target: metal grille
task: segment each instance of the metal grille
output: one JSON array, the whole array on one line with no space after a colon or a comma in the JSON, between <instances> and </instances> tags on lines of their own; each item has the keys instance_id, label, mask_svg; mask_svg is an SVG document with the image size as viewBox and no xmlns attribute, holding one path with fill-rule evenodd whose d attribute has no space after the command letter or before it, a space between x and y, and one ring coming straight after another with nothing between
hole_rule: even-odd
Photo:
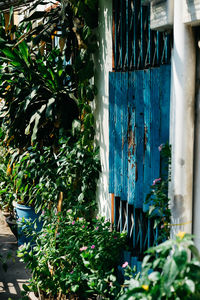
<instances>
[{"instance_id":1,"label":"metal grille","mask_svg":"<svg viewBox=\"0 0 200 300\"><path fill-rule=\"evenodd\" d=\"M158 237L159 232L158 227L154 228L154 224L155 220L153 219L148 219L146 215L142 209L137 209L132 205L128 204L127 202L123 201L118 197L115 197L115 223L117 231L122 232L127 232L128 243L132 251L132 256L137 257L139 261L142 259L146 250L150 247L156 244Z\"/></svg>"},{"instance_id":2,"label":"metal grille","mask_svg":"<svg viewBox=\"0 0 200 300\"><path fill-rule=\"evenodd\" d=\"M113 71L128 71L148 68L170 63L172 42L172 34L159 32L150 30L150 10L149 6L142 6L140 0L113 0Z\"/></svg>"}]
</instances>

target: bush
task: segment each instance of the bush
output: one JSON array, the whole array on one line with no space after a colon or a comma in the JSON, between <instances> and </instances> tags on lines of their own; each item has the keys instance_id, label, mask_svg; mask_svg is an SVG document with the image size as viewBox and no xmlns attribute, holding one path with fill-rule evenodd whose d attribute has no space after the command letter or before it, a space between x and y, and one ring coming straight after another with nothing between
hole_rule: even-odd
<instances>
[{"instance_id":1,"label":"bush","mask_svg":"<svg viewBox=\"0 0 200 300\"><path fill-rule=\"evenodd\" d=\"M59 293L63 295L73 295L82 299L88 299L89 296L100 295L107 299L115 299L120 289L120 285L117 282L115 275L114 275L125 240L125 235L110 230L110 223L102 218L96 218L89 222L83 218L79 218L69 209L66 215L60 214L57 216L48 216L44 224L43 229L39 236L35 236L35 240L36 246L31 250L30 244L22 246L19 251L18 255L26 263L28 268L32 271L33 276L28 286L28 290L36 292L39 288L39 292L45 296L49 295L56 297Z\"/></svg>"},{"instance_id":2,"label":"bush","mask_svg":"<svg viewBox=\"0 0 200 300\"><path fill-rule=\"evenodd\" d=\"M120 299L121 300L129 299L134 300L140 299L155 300L167 299L174 300L194 300L200 299L200 256L191 238L191 235L180 232L177 236L175 240L169 240L159 245L148 250L148 255L144 258L142 266L142 273L136 276L136 278L132 278L125 283L128 284L128 288ZM128 266L126 275L130 275L132 271ZM190 258L192 253L192 260Z\"/></svg>"}]
</instances>

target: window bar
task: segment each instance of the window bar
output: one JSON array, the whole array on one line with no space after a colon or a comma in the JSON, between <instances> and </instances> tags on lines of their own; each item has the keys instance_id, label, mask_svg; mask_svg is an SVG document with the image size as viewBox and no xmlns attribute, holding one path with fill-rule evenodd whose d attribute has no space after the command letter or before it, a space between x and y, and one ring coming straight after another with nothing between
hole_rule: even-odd
<instances>
[{"instance_id":1,"label":"window bar","mask_svg":"<svg viewBox=\"0 0 200 300\"><path fill-rule=\"evenodd\" d=\"M118 29L119 25L118 18L119 11L118 6L118 0L114 0L115 17L115 50L114 48L115 54L115 71L117 71L118 67L118 58L119 46L118 42L119 44L118 37Z\"/></svg>"},{"instance_id":2,"label":"window bar","mask_svg":"<svg viewBox=\"0 0 200 300\"><path fill-rule=\"evenodd\" d=\"M133 16L134 21L133 26L134 26L133 43L133 54L134 52L133 57L134 55L133 65L135 70L137 65L138 51L138 17L139 13L138 0L133 0L134 2L134 9L133 7L134 11Z\"/></svg>"},{"instance_id":3,"label":"window bar","mask_svg":"<svg viewBox=\"0 0 200 300\"><path fill-rule=\"evenodd\" d=\"M120 232L124 231L123 230L123 202L120 198L120 216L119 214L120 222Z\"/></svg>"},{"instance_id":4,"label":"window bar","mask_svg":"<svg viewBox=\"0 0 200 300\"><path fill-rule=\"evenodd\" d=\"M129 38L130 30L129 32L130 24L130 0L126 0L126 60L125 69L128 69L129 68L130 56L130 51Z\"/></svg>"},{"instance_id":5,"label":"window bar","mask_svg":"<svg viewBox=\"0 0 200 300\"><path fill-rule=\"evenodd\" d=\"M121 0L120 3L120 33L119 31L120 35L120 68L122 72L124 65L123 66L124 58L124 44L123 42L124 38L123 34L124 32L123 27L124 29L124 6L123 4L124 0Z\"/></svg>"},{"instance_id":6,"label":"window bar","mask_svg":"<svg viewBox=\"0 0 200 300\"><path fill-rule=\"evenodd\" d=\"M140 52L141 62L141 67L145 66L144 65L144 13L142 5L141 4L140 11L140 18L141 34L140 38L141 40L141 45L140 49L141 53ZM138 67L140 68L139 64Z\"/></svg>"},{"instance_id":7,"label":"window bar","mask_svg":"<svg viewBox=\"0 0 200 300\"><path fill-rule=\"evenodd\" d=\"M160 63L160 55L161 57L160 52L160 32L157 31L156 47L156 64L159 65Z\"/></svg>"},{"instance_id":8,"label":"window bar","mask_svg":"<svg viewBox=\"0 0 200 300\"><path fill-rule=\"evenodd\" d=\"M133 249L137 248L136 247L136 222L137 224L136 215L136 211L134 205L133 207L133 217L134 221L133 234Z\"/></svg>"},{"instance_id":9,"label":"window bar","mask_svg":"<svg viewBox=\"0 0 200 300\"><path fill-rule=\"evenodd\" d=\"M115 5L114 0L112 1L113 7L112 23L112 70L115 71L116 71L115 64L115 51L116 47L115 42L115 30L116 26L115 21L115 16L116 12L115 9Z\"/></svg>"}]
</instances>

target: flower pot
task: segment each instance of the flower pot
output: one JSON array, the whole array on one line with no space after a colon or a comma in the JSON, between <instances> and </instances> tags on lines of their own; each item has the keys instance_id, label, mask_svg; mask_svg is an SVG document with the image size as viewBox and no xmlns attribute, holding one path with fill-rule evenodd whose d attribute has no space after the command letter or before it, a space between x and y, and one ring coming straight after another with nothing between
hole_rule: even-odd
<instances>
[{"instance_id":1,"label":"flower pot","mask_svg":"<svg viewBox=\"0 0 200 300\"><path fill-rule=\"evenodd\" d=\"M6 221L10 228L13 234L15 235L16 239L18 239L18 234L17 225L16 218L10 215L6 217Z\"/></svg>"},{"instance_id":2,"label":"flower pot","mask_svg":"<svg viewBox=\"0 0 200 300\"><path fill-rule=\"evenodd\" d=\"M24 231L29 225L28 226L28 222L29 220L32 224L30 225L30 229L32 229L38 232L42 229L42 222L40 221L39 220L40 213L36 213L34 208L32 207L16 203L13 203L16 215L17 221L18 244L18 246L19 246L32 241L32 237L31 236L27 237L24 232ZM34 223L36 223L37 227L35 229L34 227Z\"/></svg>"}]
</instances>

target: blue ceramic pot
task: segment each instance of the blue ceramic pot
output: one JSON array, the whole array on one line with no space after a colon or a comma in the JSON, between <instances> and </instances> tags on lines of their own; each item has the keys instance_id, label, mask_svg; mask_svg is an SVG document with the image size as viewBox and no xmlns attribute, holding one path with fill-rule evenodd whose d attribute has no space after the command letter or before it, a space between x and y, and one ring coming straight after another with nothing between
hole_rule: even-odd
<instances>
[{"instance_id":1,"label":"blue ceramic pot","mask_svg":"<svg viewBox=\"0 0 200 300\"><path fill-rule=\"evenodd\" d=\"M39 219L40 213L36 214L36 213L33 207L28 207L30 206L22 205L17 203L13 206L15 206L15 210L17 219L18 241L18 246L20 246L24 244L32 241L32 237L31 236L27 237L24 232L24 231L28 225L28 223L26 226L27 221L34 222L32 225L31 223L30 229L32 229L37 231L38 233L42 228L42 222L39 222ZM37 226L36 229L34 227L34 223L36 223Z\"/></svg>"}]
</instances>

